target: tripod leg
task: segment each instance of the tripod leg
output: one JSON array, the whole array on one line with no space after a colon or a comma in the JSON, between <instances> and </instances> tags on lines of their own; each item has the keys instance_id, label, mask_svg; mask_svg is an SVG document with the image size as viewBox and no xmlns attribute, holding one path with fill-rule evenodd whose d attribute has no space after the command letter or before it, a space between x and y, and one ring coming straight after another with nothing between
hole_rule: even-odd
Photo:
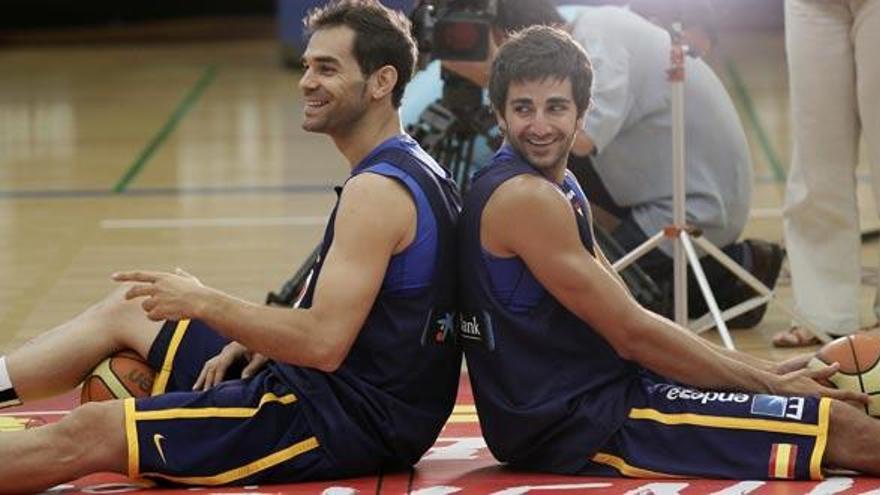
<instances>
[{"instance_id":1,"label":"tripod leg","mask_svg":"<svg viewBox=\"0 0 880 495\"><path fill-rule=\"evenodd\" d=\"M657 246L664 238L664 233L661 231L645 241L629 253L624 256L613 263L612 267L619 272L644 255L649 251Z\"/></svg>"},{"instance_id":2,"label":"tripod leg","mask_svg":"<svg viewBox=\"0 0 880 495\"><path fill-rule=\"evenodd\" d=\"M696 279L708 307L714 319L724 344L729 349L734 350L735 348L728 329L704 273L698 257L692 243L689 235L685 230L679 233L679 238L684 248Z\"/></svg>"},{"instance_id":3,"label":"tripod leg","mask_svg":"<svg viewBox=\"0 0 880 495\"><path fill-rule=\"evenodd\" d=\"M297 301L307 283L320 254L320 243L310 254L290 279L284 283L277 293L273 292L267 293L266 305L289 307L293 306Z\"/></svg>"},{"instance_id":4,"label":"tripod leg","mask_svg":"<svg viewBox=\"0 0 880 495\"><path fill-rule=\"evenodd\" d=\"M694 240L706 253L714 258L737 277L748 285L759 294L770 298L768 300L774 302L795 321L803 328L807 329L811 333L823 342L828 342L832 339L823 331L817 328L804 317L795 310L784 304L776 298L774 293L769 288L734 261L722 251L704 238L699 237Z\"/></svg>"},{"instance_id":5,"label":"tripod leg","mask_svg":"<svg viewBox=\"0 0 880 495\"><path fill-rule=\"evenodd\" d=\"M657 313L664 314L667 302L663 292L649 275L637 264L633 264L625 269L618 272L623 279L632 294L641 305ZM625 255L625 251L609 233L599 225L594 224L594 233L597 243L607 258L613 262Z\"/></svg>"}]
</instances>

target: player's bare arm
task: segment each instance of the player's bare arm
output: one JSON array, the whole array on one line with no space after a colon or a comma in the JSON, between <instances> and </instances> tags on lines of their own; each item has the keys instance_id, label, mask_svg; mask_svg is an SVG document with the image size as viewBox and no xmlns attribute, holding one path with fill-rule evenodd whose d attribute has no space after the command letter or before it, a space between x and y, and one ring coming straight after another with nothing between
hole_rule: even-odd
<instances>
[{"instance_id":1,"label":"player's bare arm","mask_svg":"<svg viewBox=\"0 0 880 495\"><path fill-rule=\"evenodd\" d=\"M610 261L607 258L598 243L594 243L595 257L600 264L600 265L624 290L627 294L631 296L631 293L625 282L620 275L614 268ZM594 239L595 237L595 233L593 233Z\"/></svg>"},{"instance_id":2,"label":"player's bare arm","mask_svg":"<svg viewBox=\"0 0 880 495\"><path fill-rule=\"evenodd\" d=\"M662 375L696 387L727 390L731 389L797 395L824 395L847 400L865 401L863 395L822 387L812 379L820 376L802 369L782 376L750 366L719 352L689 332L639 306L620 285L583 246L579 238L573 211L561 192L550 183L538 177L524 175L510 180L500 186L491 197L483 213L481 235L484 247L497 256L520 256L538 280L568 309L590 324L625 358L633 360ZM833 366L822 371L822 376L833 373L837 369Z\"/></svg>"},{"instance_id":3,"label":"player's bare arm","mask_svg":"<svg viewBox=\"0 0 880 495\"><path fill-rule=\"evenodd\" d=\"M279 361L331 371L343 361L363 324L381 286L390 257L408 246L415 234L415 206L408 193L395 180L373 174L360 174L350 180L343 191L336 217L334 240L324 263L311 308L307 309L274 308L248 302L207 287L198 286L178 275L152 272L116 273L115 280L139 282L128 293L129 298L145 297L143 305L149 317L156 320L194 318L204 321L224 335L239 342L247 348Z\"/></svg>"}]
</instances>

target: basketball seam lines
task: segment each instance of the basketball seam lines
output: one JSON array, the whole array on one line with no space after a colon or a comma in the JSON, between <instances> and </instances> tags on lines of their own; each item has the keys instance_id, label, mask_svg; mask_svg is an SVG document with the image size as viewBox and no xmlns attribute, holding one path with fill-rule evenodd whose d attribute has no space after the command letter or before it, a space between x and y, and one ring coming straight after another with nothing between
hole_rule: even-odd
<instances>
[{"instance_id":1,"label":"basketball seam lines","mask_svg":"<svg viewBox=\"0 0 880 495\"><path fill-rule=\"evenodd\" d=\"M847 342L849 346L854 364L856 369L858 381L859 381L860 389L864 394L865 391L865 386L863 380L862 373L859 361L856 353L855 348L853 341L853 337L851 335L847 337ZM869 414L869 408L868 404L863 406L866 414Z\"/></svg>"}]
</instances>

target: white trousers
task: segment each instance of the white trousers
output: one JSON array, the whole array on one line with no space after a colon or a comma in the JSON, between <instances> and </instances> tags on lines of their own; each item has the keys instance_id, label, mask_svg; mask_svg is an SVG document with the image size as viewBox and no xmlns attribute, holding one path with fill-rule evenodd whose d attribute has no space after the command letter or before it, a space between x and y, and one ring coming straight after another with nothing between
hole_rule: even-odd
<instances>
[{"instance_id":1,"label":"white trousers","mask_svg":"<svg viewBox=\"0 0 880 495\"><path fill-rule=\"evenodd\" d=\"M784 226L796 307L807 318L824 331L839 334L850 333L859 327L860 258L861 246L855 170L858 163L859 135L864 133L871 172L874 197L880 201L880 0L785 0L786 41L789 69L792 120L793 153L785 197ZM875 299L875 315L880 308Z\"/></svg>"}]
</instances>

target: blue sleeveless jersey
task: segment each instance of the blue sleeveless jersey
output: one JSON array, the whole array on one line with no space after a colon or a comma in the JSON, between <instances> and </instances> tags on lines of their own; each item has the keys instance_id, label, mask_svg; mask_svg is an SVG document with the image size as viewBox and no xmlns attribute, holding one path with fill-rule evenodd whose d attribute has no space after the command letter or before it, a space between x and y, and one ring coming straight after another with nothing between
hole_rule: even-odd
<instances>
[{"instance_id":1,"label":"blue sleeveless jersey","mask_svg":"<svg viewBox=\"0 0 880 495\"><path fill-rule=\"evenodd\" d=\"M408 136L399 136L382 143L353 170L352 176L362 173L376 173L399 180L412 195L417 211L417 231L415 239L404 251L392 257L378 296L346 359L334 373L275 362L269 365L298 395L322 446L346 473L368 473L380 468L412 466L434 442L454 405L461 365L460 349L455 345L451 312L455 302L456 274L452 267L457 263L455 230L459 206L456 189L441 167ZM326 229L319 260L301 306L310 307L323 260L333 241L335 208Z\"/></svg>"},{"instance_id":2,"label":"blue sleeveless jersey","mask_svg":"<svg viewBox=\"0 0 880 495\"><path fill-rule=\"evenodd\" d=\"M463 343L480 423L488 446L496 458L511 465L562 473L576 473L587 465L591 456L622 425L632 404L639 400L638 382L639 366L622 359L602 337L544 290L519 257L500 259L487 254L480 243L480 220L485 205L498 186L513 177L524 174L541 175L508 146L504 146L493 158L493 164L478 173L465 200L459 232L460 246L459 256L462 314L459 323L459 337ZM589 251L594 251L588 204L575 180L569 175L561 188L573 203L582 242Z\"/></svg>"}]
</instances>

